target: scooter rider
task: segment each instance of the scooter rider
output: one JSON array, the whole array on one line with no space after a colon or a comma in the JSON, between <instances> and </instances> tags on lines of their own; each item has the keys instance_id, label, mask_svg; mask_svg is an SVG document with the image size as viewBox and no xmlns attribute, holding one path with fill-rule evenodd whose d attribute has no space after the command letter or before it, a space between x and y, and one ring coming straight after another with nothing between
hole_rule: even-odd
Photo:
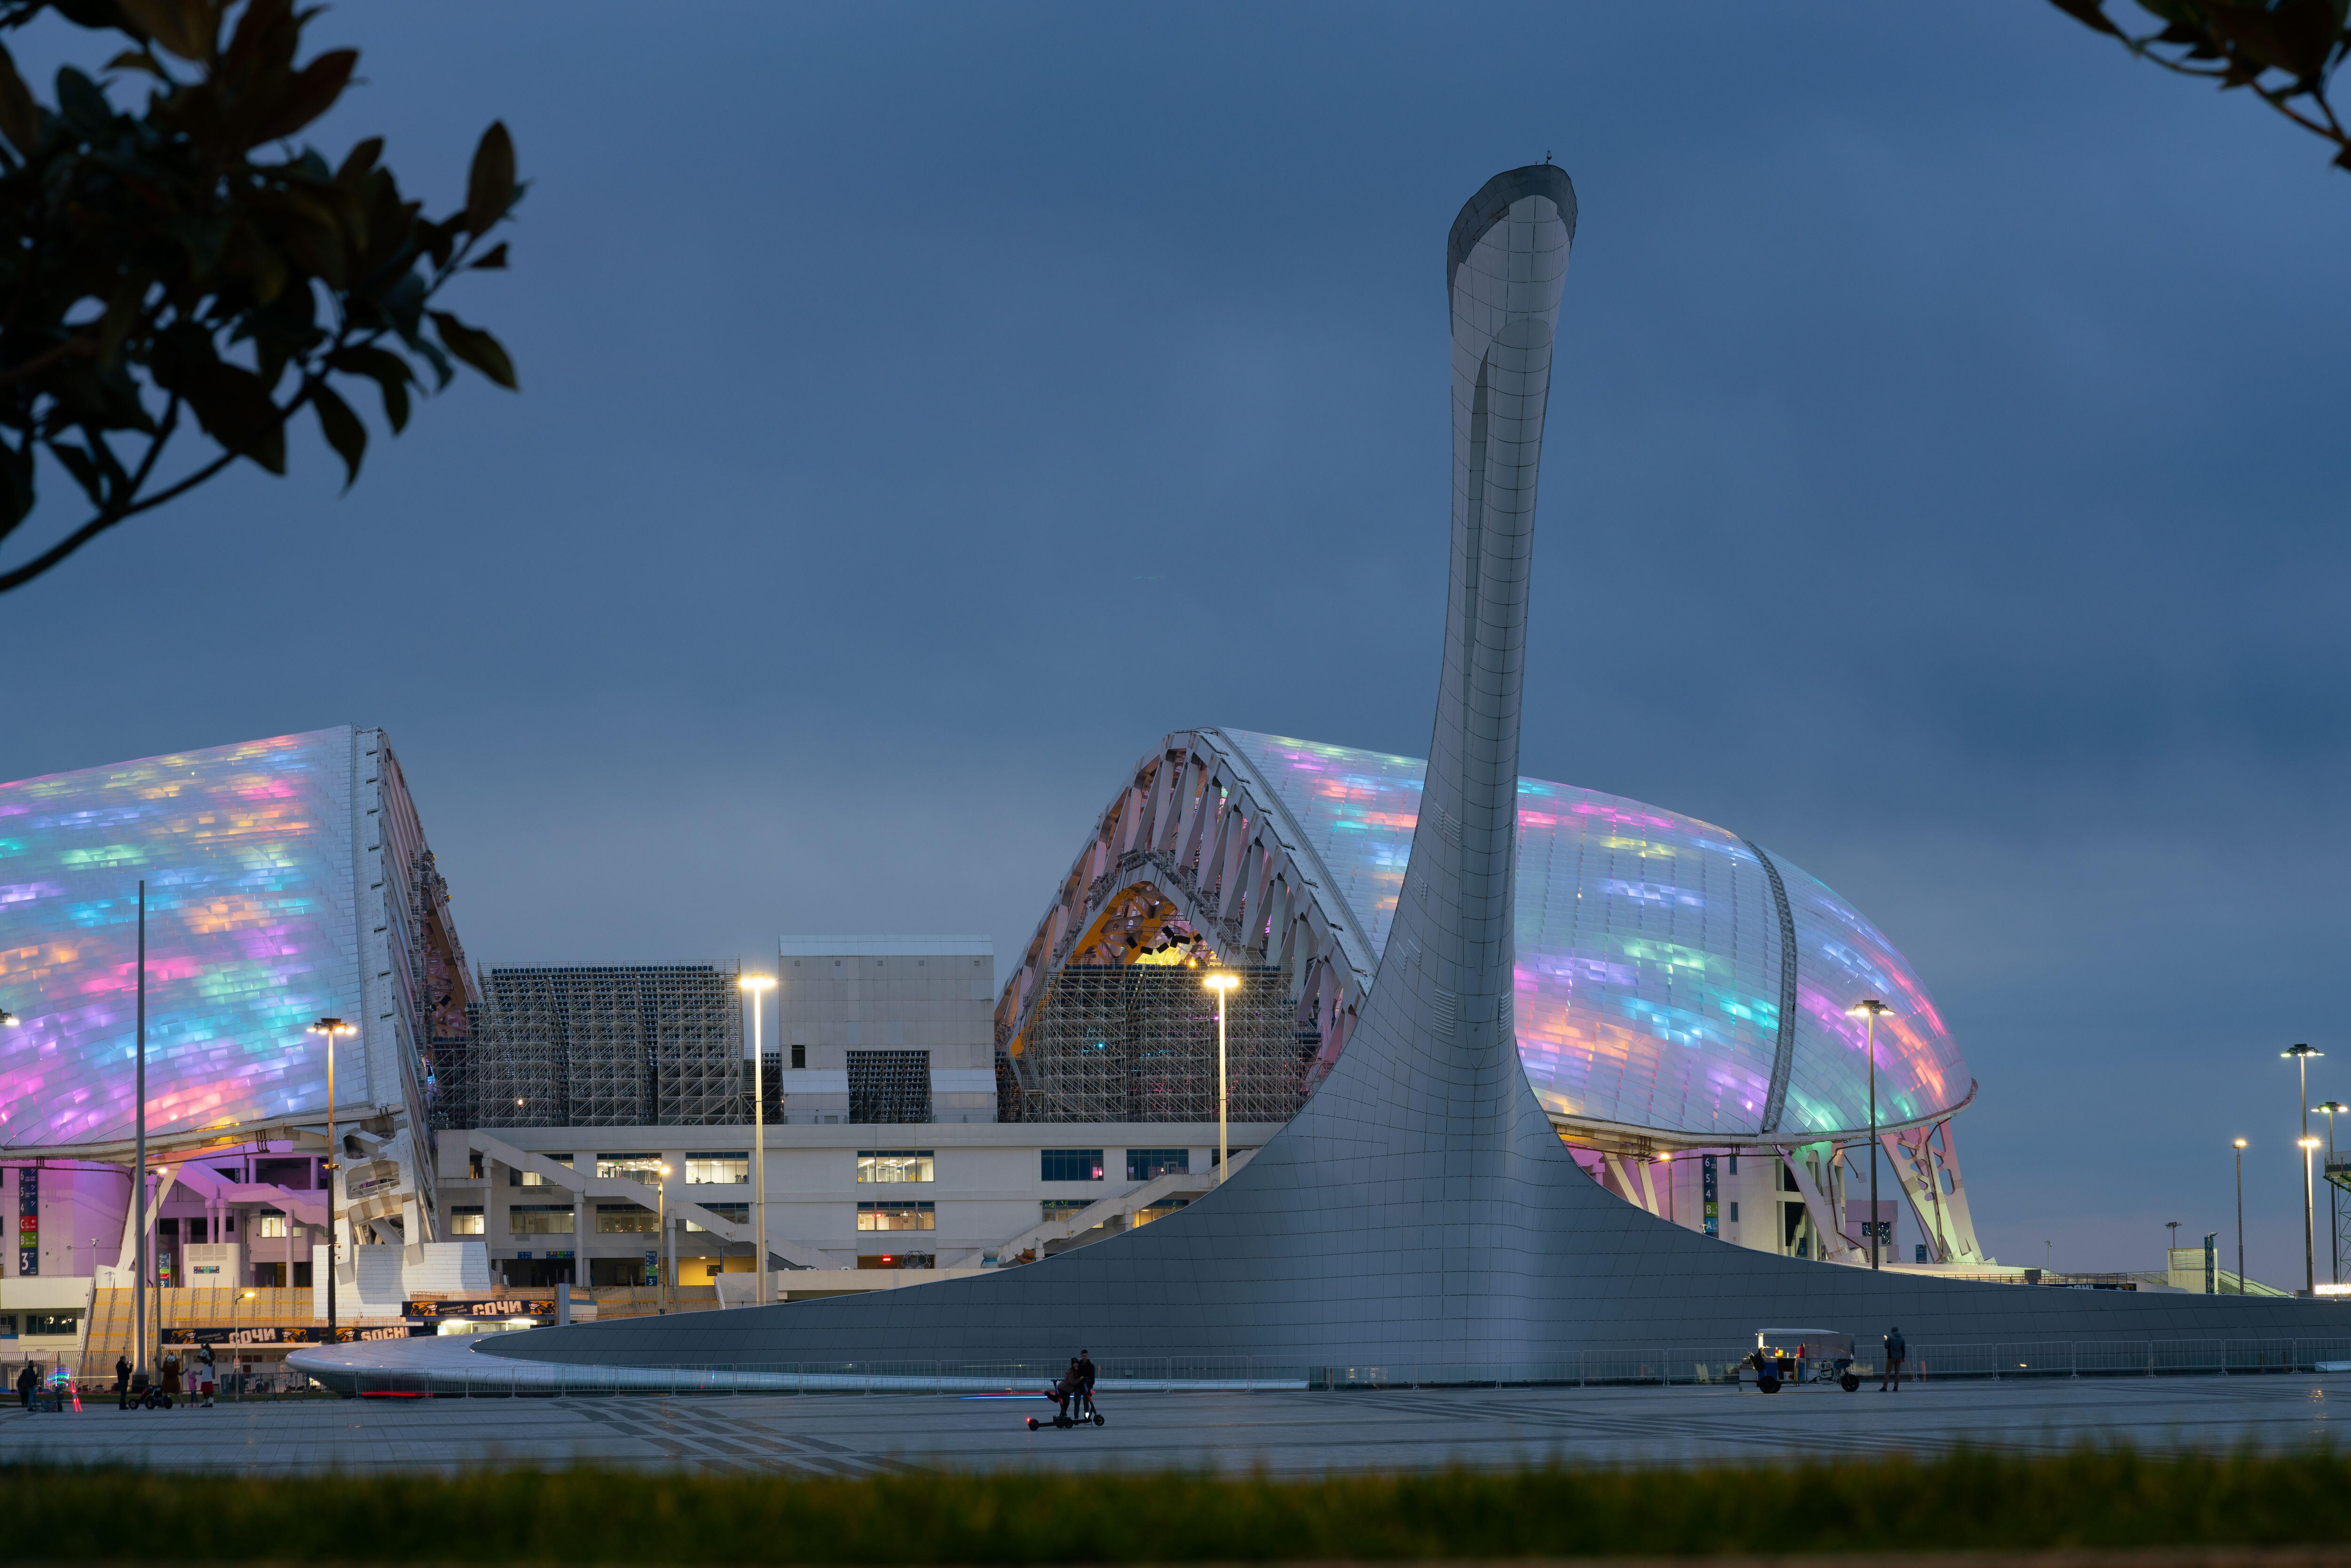
<instances>
[{"instance_id":1,"label":"scooter rider","mask_svg":"<svg viewBox=\"0 0 2351 1568\"><path fill-rule=\"evenodd\" d=\"M1081 1348L1074 1365L1080 1385L1081 1410L1091 1410L1093 1406L1093 1396L1098 1370L1091 1359L1090 1351Z\"/></svg>"}]
</instances>

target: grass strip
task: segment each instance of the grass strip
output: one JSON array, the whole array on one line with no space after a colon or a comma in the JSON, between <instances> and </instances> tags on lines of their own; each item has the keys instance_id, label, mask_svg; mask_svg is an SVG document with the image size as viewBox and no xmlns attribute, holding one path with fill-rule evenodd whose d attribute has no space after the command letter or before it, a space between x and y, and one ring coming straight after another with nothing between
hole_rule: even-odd
<instances>
[{"instance_id":1,"label":"grass strip","mask_svg":"<svg viewBox=\"0 0 2351 1568\"><path fill-rule=\"evenodd\" d=\"M214 1478L129 1469L0 1466L0 1562L158 1559L181 1562L594 1563L617 1562L881 1563L1143 1563L2274 1545L2342 1542L2351 1461L2328 1451L2163 1456L2087 1449L2049 1458L1984 1452L1726 1469L1578 1469L1561 1468L1285 1479L1182 1473L1138 1476L906 1474L841 1479L604 1470L486 1470L448 1479L399 1474Z\"/></svg>"}]
</instances>

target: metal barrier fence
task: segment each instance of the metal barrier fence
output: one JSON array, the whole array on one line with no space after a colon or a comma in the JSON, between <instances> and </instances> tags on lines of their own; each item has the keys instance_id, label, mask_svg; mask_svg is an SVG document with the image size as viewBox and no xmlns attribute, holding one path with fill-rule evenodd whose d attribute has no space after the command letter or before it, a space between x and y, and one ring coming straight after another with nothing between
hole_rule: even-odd
<instances>
[{"instance_id":1,"label":"metal barrier fence","mask_svg":"<svg viewBox=\"0 0 2351 1568\"><path fill-rule=\"evenodd\" d=\"M1040 1392L1061 1374L1065 1361L800 1363L604 1366L468 1354L412 1368L313 1374L329 1384L369 1396L578 1396L603 1395L880 1394L976 1395ZM1447 1386L1739 1385L1748 1346L1696 1350L1592 1351L1553 1362L1521 1364L1450 1363L1303 1366L1256 1357L1207 1362L1158 1358L1103 1358L1098 1383L1103 1393L1368 1389ZM1926 1380L2351 1372L2351 1336L2325 1339L2040 1342L1917 1346L1905 1366L1907 1376ZM1881 1375L1877 1353L1866 1348L1851 1368L1866 1378Z\"/></svg>"}]
</instances>

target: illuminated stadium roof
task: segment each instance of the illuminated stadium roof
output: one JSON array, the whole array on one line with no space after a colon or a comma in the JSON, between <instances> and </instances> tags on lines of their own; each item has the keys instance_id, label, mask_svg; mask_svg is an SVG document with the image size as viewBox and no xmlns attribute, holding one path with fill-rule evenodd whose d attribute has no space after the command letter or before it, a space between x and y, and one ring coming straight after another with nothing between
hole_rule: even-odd
<instances>
[{"instance_id":1,"label":"illuminated stadium roof","mask_svg":"<svg viewBox=\"0 0 2351 1568\"><path fill-rule=\"evenodd\" d=\"M1974 1084L1931 997L1906 960L1867 920L1821 882L1732 832L1665 809L1563 784L1520 779L1514 1024L1520 1059L1540 1102L1566 1127L1671 1138L1791 1141L1863 1130L1869 1121L1863 1025L1845 1010L1863 997L1878 996L1893 1009L1877 1026L1879 1120L1888 1126L1932 1120L1967 1103ZM1416 759L1231 729L1171 735L1103 816L998 1007L999 1034L1015 1063L1041 974L1070 962L1102 962L1119 931L1166 923L1198 930L1227 960L1284 965L1301 1003L1301 1029L1323 1041L1322 1071L1342 1047L1353 1007L1372 982L1405 878L1426 765Z\"/></svg>"},{"instance_id":2,"label":"illuminated stadium roof","mask_svg":"<svg viewBox=\"0 0 2351 1568\"><path fill-rule=\"evenodd\" d=\"M138 882L147 882L148 1135L162 1145L323 1112L327 1092L321 1043L305 1027L324 1013L361 1023L361 1037L339 1048L336 1094L343 1105L413 1111L422 1095L420 1066L434 1032L463 1025L464 964L447 924L445 900L397 766L380 731L343 727L0 784L0 1005L20 1020L0 1033L0 1147L13 1151L121 1144L133 1131Z\"/></svg>"}]
</instances>

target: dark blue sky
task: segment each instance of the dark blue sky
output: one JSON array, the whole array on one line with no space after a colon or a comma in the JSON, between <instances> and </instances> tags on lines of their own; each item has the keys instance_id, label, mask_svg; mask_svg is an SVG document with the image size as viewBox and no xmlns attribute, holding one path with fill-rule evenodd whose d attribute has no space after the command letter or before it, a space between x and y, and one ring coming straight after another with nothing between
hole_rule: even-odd
<instances>
[{"instance_id":1,"label":"dark blue sky","mask_svg":"<svg viewBox=\"0 0 2351 1568\"><path fill-rule=\"evenodd\" d=\"M2228 1139L2245 1134L2255 1274L2299 1278L2299 1189L2285 1042L2330 1050L2313 1094L2351 1097L2351 1041L2337 1038L2346 931L2344 376L2351 180L2267 112L2137 66L2048 7L1059 6L484 5L402 2L339 7L313 37L362 46L364 83L318 131L332 154L375 131L411 184L451 204L479 128L504 117L531 179L509 275L468 280L452 299L514 350L520 397L468 380L372 452L356 492L313 438L286 482L246 472L106 540L0 610L20 678L0 738L5 778L352 720L386 726L405 760L476 959L734 959L790 931L988 931L1011 953L1123 771L1168 728L1213 722L1419 755L1433 696L1449 471L1442 239L1457 206L1492 172L1555 152L1582 198L1547 446L1528 691L1525 770L1678 808L1753 837L1838 887L1902 946L1942 1002L1983 1091L1960 1129L1980 1228L2004 1260L2153 1268L2169 1219L2231 1235Z\"/></svg>"}]
</instances>

